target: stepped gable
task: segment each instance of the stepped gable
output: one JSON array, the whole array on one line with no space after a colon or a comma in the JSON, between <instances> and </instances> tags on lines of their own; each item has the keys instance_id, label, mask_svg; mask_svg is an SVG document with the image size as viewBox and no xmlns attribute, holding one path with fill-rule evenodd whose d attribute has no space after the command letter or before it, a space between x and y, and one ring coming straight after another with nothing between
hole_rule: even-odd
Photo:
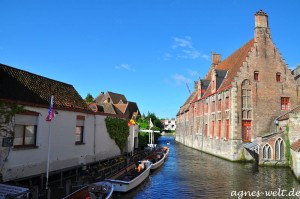
<instances>
[{"instance_id":1,"label":"stepped gable","mask_svg":"<svg viewBox=\"0 0 300 199\"><path fill-rule=\"evenodd\" d=\"M27 105L32 105L37 106L48 107L49 105L51 95L54 95L54 107L59 108L76 109L89 111L90 110L82 98L72 85L61 82L44 77L22 70L11 67L6 65L0 64L0 99L8 101L16 101L20 104Z\"/></svg>"},{"instance_id":2,"label":"stepped gable","mask_svg":"<svg viewBox=\"0 0 300 199\"><path fill-rule=\"evenodd\" d=\"M216 70L227 71L227 74L225 78L218 88L217 86L217 91L225 89L230 86L238 72L244 61L246 61L246 58L254 45L254 39L252 39L244 45L228 57L223 61L218 64L219 65L214 66ZM211 75L213 68L214 67L211 67L205 78L205 80L211 80ZM210 85L204 97L206 97L211 94L212 94L211 90L211 86Z\"/></svg>"}]
</instances>

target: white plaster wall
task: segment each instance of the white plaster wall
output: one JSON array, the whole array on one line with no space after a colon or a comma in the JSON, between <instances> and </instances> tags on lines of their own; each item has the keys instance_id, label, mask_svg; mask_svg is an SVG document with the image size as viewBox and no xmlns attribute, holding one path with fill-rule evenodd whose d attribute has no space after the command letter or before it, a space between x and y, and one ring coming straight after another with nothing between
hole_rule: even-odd
<instances>
[{"instance_id":1,"label":"white plaster wall","mask_svg":"<svg viewBox=\"0 0 300 199\"><path fill-rule=\"evenodd\" d=\"M50 164L49 171L51 171L79 165L120 155L120 151L114 140L112 140L107 132L105 122L104 120L106 116L81 113L59 110L55 118L50 122L46 122L45 119L48 113L48 109L42 108L24 107L28 110L31 110L40 113L38 117L37 138L36 142L37 148L27 149L11 149L8 159L4 164L2 171L4 181L14 180L12 179L22 178L43 173L46 173L47 158L48 152L48 134L50 129L51 134L50 153ZM75 145L75 131L77 115L85 116L84 131L84 144L80 145ZM4 150L1 147L0 150Z\"/></svg>"},{"instance_id":2,"label":"white plaster wall","mask_svg":"<svg viewBox=\"0 0 300 199\"><path fill-rule=\"evenodd\" d=\"M294 174L297 178L300 177L300 153L295 151L291 150L292 160L293 164L292 165L292 169Z\"/></svg>"}]
</instances>

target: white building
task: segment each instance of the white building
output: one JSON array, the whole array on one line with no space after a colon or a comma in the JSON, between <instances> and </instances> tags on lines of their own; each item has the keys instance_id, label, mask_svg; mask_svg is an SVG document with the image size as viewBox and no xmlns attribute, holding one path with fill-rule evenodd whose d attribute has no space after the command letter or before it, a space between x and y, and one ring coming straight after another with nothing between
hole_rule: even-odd
<instances>
[{"instance_id":1,"label":"white building","mask_svg":"<svg viewBox=\"0 0 300 199\"><path fill-rule=\"evenodd\" d=\"M47 169L47 165L49 162L49 173L91 163L120 155L121 151L107 132L105 118L112 115L103 113L95 113L88 108L85 102L76 91L73 86L24 71L0 64L0 108L2 103L22 105L26 111L17 114L10 128L16 132L13 134L6 131L0 131L0 175L3 181L9 181L17 179L24 179L33 176L45 176ZM45 120L48 115L50 96L54 94L54 109L57 113L50 123ZM131 152L134 146L133 141L137 139L137 134L129 136L126 151ZM113 115L115 117L123 117L119 115Z\"/></svg>"},{"instance_id":2,"label":"white building","mask_svg":"<svg viewBox=\"0 0 300 199\"><path fill-rule=\"evenodd\" d=\"M164 131L175 131L176 127L176 121L173 117L172 119L165 119L161 121L164 127Z\"/></svg>"}]
</instances>

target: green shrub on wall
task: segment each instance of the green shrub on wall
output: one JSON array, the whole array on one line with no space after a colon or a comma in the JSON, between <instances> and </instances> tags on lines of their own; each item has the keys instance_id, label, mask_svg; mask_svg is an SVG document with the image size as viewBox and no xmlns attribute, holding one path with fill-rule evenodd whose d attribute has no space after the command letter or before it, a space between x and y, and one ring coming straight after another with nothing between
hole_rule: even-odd
<instances>
[{"instance_id":1,"label":"green shrub on wall","mask_svg":"<svg viewBox=\"0 0 300 199\"><path fill-rule=\"evenodd\" d=\"M127 141L129 134L129 129L127 120L118 118L106 117L105 120L107 130L111 138L115 140L116 143L121 151L122 154L123 152L123 150L127 142Z\"/></svg>"},{"instance_id":2,"label":"green shrub on wall","mask_svg":"<svg viewBox=\"0 0 300 199\"><path fill-rule=\"evenodd\" d=\"M289 128L287 125L286 130L286 134L285 147L286 145L285 157L288 163L291 165L292 161L290 150L290 146L289 133Z\"/></svg>"}]
</instances>

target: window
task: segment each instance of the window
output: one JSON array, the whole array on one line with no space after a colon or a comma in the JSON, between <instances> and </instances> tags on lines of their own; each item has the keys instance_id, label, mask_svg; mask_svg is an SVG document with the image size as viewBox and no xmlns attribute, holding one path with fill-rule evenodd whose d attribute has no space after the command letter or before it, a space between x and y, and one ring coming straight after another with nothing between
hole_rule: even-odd
<instances>
[{"instance_id":1,"label":"window","mask_svg":"<svg viewBox=\"0 0 300 199\"><path fill-rule=\"evenodd\" d=\"M14 135L14 139L13 144L15 148L29 148L36 147L37 128L37 124L39 113L31 111L26 111L23 113L16 114L15 118Z\"/></svg>"},{"instance_id":2,"label":"window","mask_svg":"<svg viewBox=\"0 0 300 199\"><path fill-rule=\"evenodd\" d=\"M205 134L207 138L208 136L208 126L209 125L205 124Z\"/></svg>"},{"instance_id":3,"label":"window","mask_svg":"<svg viewBox=\"0 0 300 199\"><path fill-rule=\"evenodd\" d=\"M278 160L283 160L284 158L284 147L283 140L280 138L278 138L275 143L275 159Z\"/></svg>"},{"instance_id":4,"label":"window","mask_svg":"<svg viewBox=\"0 0 300 199\"><path fill-rule=\"evenodd\" d=\"M254 81L259 81L259 73L260 72L256 71L254 73Z\"/></svg>"},{"instance_id":5,"label":"window","mask_svg":"<svg viewBox=\"0 0 300 199\"><path fill-rule=\"evenodd\" d=\"M243 81L242 86L242 119L247 120L251 119L252 117L251 112L252 108L251 97L251 88L250 81L246 79L246 80Z\"/></svg>"},{"instance_id":6,"label":"window","mask_svg":"<svg viewBox=\"0 0 300 199\"><path fill-rule=\"evenodd\" d=\"M85 116L78 115L77 118L76 122L75 135L75 144L84 144L84 126Z\"/></svg>"},{"instance_id":7,"label":"window","mask_svg":"<svg viewBox=\"0 0 300 199\"><path fill-rule=\"evenodd\" d=\"M206 113L208 113L208 103L206 103L205 110Z\"/></svg>"},{"instance_id":8,"label":"window","mask_svg":"<svg viewBox=\"0 0 300 199\"><path fill-rule=\"evenodd\" d=\"M242 107L245 108L251 108L251 102L250 100L251 90L247 89L243 89L242 92L242 98L243 102Z\"/></svg>"},{"instance_id":9,"label":"window","mask_svg":"<svg viewBox=\"0 0 300 199\"><path fill-rule=\"evenodd\" d=\"M276 75L276 82L281 82L281 73L277 72Z\"/></svg>"},{"instance_id":10,"label":"window","mask_svg":"<svg viewBox=\"0 0 300 199\"><path fill-rule=\"evenodd\" d=\"M226 122L225 126L226 130L225 135L225 139L228 140L229 138L229 129L230 125L229 127L230 123L229 125L229 119L227 119Z\"/></svg>"},{"instance_id":11,"label":"window","mask_svg":"<svg viewBox=\"0 0 300 199\"><path fill-rule=\"evenodd\" d=\"M230 108L230 104L229 97L226 97L225 100L225 104L226 108L225 106L226 110Z\"/></svg>"},{"instance_id":12,"label":"window","mask_svg":"<svg viewBox=\"0 0 300 199\"><path fill-rule=\"evenodd\" d=\"M211 126L212 124L211 129L212 127L211 131L211 135L213 139L214 135L214 122L213 120Z\"/></svg>"},{"instance_id":13,"label":"window","mask_svg":"<svg viewBox=\"0 0 300 199\"><path fill-rule=\"evenodd\" d=\"M221 134L221 120L218 120L218 137L220 140Z\"/></svg>"},{"instance_id":14,"label":"window","mask_svg":"<svg viewBox=\"0 0 300 199\"><path fill-rule=\"evenodd\" d=\"M289 98L287 97L282 97L281 100L281 110L289 110L290 109L290 105Z\"/></svg>"},{"instance_id":15,"label":"window","mask_svg":"<svg viewBox=\"0 0 300 199\"><path fill-rule=\"evenodd\" d=\"M218 101L218 111L222 111L222 100L220 98Z\"/></svg>"},{"instance_id":16,"label":"window","mask_svg":"<svg viewBox=\"0 0 300 199\"><path fill-rule=\"evenodd\" d=\"M212 102L211 112L215 112L215 101Z\"/></svg>"},{"instance_id":17,"label":"window","mask_svg":"<svg viewBox=\"0 0 300 199\"><path fill-rule=\"evenodd\" d=\"M26 146L35 146L36 144L36 129L37 129L36 125L15 125L14 145L15 147Z\"/></svg>"},{"instance_id":18,"label":"window","mask_svg":"<svg viewBox=\"0 0 300 199\"><path fill-rule=\"evenodd\" d=\"M263 148L263 159L266 160L271 160L272 158L272 150L270 145L268 144L266 144Z\"/></svg>"}]
</instances>

